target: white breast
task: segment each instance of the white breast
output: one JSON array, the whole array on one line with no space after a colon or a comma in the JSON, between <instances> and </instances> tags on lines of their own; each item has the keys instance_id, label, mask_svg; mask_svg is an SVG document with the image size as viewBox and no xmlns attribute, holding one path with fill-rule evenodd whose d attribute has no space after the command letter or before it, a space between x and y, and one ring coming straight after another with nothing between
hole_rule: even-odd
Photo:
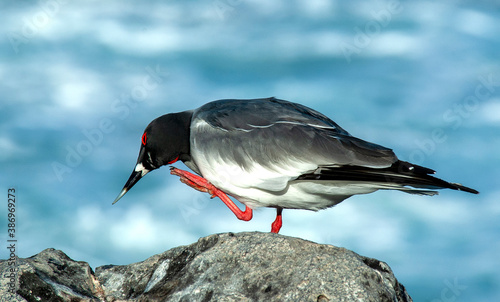
<instances>
[{"instance_id":1,"label":"white breast","mask_svg":"<svg viewBox=\"0 0 500 302\"><path fill-rule=\"evenodd\" d=\"M196 136L201 135L209 135L213 128L202 120L198 120L192 126L196 133L191 138L191 153L192 159L202 176L218 188L252 208L263 207L276 207L302 209L317 210L330 207L355 194L361 194L370 193L379 189L371 184L362 183L354 184L342 181L320 181L308 180L296 181L297 176L307 173L311 173L318 168L317 164L296 159L274 163L264 166L257 164L254 159L248 158L246 168L241 167L232 158L222 158L216 150L201 152L202 148L197 143ZM218 148L225 148L221 144Z\"/></svg>"}]
</instances>

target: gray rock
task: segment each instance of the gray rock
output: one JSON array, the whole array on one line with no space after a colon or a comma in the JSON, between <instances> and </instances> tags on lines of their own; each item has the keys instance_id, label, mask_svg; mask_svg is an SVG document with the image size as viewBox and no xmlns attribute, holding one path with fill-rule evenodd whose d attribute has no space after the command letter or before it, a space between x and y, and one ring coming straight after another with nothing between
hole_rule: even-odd
<instances>
[{"instance_id":1,"label":"gray rock","mask_svg":"<svg viewBox=\"0 0 500 302\"><path fill-rule=\"evenodd\" d=\"M234 301L412 301L405 289L397 280L387 264L378 260L364 257L346 249L276 234L252 232L235 234L231 233L213 235L199 239L196 243L186 246L177 247L134 264L119 266L110 265L97 267L95 275L87 263L73 261L60 251L49 249L29 258L17 260L19 265L17 298L23 301ZM7 261L0 261L1 272L8 268ZM0 296L4 297L4 279L1 284Z\"/></svg>"},{"instance_id":2,"label":"gray rock","mask_svg":"<svg viewBox=\"0 0 500 302\"><path fill-rule=\"evenodd\" d=\"M0 261L0 271L3 275L14 267L17 267L17 274L15 274L16 296L12 296L12 291L7 291L10 287L11 279L3 278L0 282L0 297L3 299L9 297L4 301L101 301L105 299L104 292L101 287L88 263L80 261L74 261L61 251L53 249L46 249L38 254L27 259L16 258L16 266L12 265L9 261Z\"/></svg>"}]
</instances>

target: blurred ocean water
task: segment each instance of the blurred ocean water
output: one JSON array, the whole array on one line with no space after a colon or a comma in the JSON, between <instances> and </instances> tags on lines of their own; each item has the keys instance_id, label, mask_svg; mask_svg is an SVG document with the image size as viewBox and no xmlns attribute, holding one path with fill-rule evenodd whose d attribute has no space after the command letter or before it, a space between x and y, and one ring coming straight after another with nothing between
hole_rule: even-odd
<instances>
[{"instance_id":1,"label":"blurred ocean water","mask_svg":"<svg viewBox=\"0 0 500 302\"><path fill-rule=\"evenodd\" d=\"M388 262L415 301L493 301L499 299L500 205L500 57L500 5L492 1L371 1L193 1L143 1L138 3L48 0L37 2L1 2L3 25L0 30L0 153L3 191L13 186L17 189L18 255L25 258L49 247L61 249L74 259L89 261L92 266L129 263L216 232L268 231L275 214L272 209L257 210L251 222L241 222L221 203L183 185L164 168L145 176L118 204L110 206L135 164L142 131L151 120L162 114L196 108L209 101L224 98L252 98L273 96L307 105L326 114L355 136L392 148L400 158L435 169L438 177L479 189L480 195L446 191L432 198L385 191L351 198L334 208L320 212L284 211L283 234L336 245ZM1 221L7 218L7 206L0 206ZM1 223L0 238L7 237L6 223ZM4 249L0 258L8 257Z\"/></svg>"}]
</instances>

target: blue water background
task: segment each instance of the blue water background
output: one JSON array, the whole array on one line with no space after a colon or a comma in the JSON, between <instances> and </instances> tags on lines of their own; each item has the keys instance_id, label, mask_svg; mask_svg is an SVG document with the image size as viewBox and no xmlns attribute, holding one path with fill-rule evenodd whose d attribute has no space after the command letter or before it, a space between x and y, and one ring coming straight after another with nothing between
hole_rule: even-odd
<instances>
[{"instance_id":1,"label":"blue water background","mask_svg":"<svg viewBox=\"0 0 500 302\"><path fill-rule=\"evenodd\" d=\"M220 232L269 231L276 211L269 209L256 210L252 222L241 222L220 202L182 184L164 168L147 175L115 206L110 205L134 168L143 128L158 115L195 108L214 99L276 97L302 103L326 114L355 136L392 148L399 157L435 169L438 177L470 186L482 192L476 195L447 190L434 197L415 196L397 192L382 192L354 197L332 209L316 212L285 210L282 234L344 247L387 262L415 301L500 301L500 170L500 6L493 1L244 1L75 1L54 0L37 2L3 1L0 5L2 24L0 31L0 147L1 187L5 197L0 208L0 238L7 238L7 188L17 188L17 223L18 254L25 258L50 247L64 250L72 259L88 261L91 266L134 263L175 246L193 243L200 237ZM8 257L6 248L0 247L0 259Z\"/></svg>"}]
</instances>

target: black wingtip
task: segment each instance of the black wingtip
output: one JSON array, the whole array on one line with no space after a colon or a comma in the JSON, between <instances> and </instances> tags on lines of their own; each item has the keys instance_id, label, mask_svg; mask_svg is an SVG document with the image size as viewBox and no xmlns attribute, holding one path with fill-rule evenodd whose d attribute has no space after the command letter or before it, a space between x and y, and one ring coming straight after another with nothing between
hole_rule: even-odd
<instances>
[{"instance_id":1,"label":"black wingtip","mask_svg":"<svg viewBox=\"0 0 500 302\"><path fill-rule=\"evenodd\" d=\"M396 161L391 168L396 169L400 173L410 173L432 181L436 185L441 188L447 188L470 193L475 194L480 194L477 190L464 186L458 183L451 183L429 175L435 174L434 170L407 162L403 161Z\"/></svg>"},{"instance_id":2,"label":"black wingtip","mask_svg":"<svg viewBox=\"0 0 500 302\"><path fill-rule=\"evenodd\" d=\"M417 165L404 161L398 160L390 167L400 172L409 172L415 174L434 174L437 172L434 170L421 166Z\"/></svg>"},{"instance_id":3,"label":"black wingtip","mask_svg":"<svg viewBox=\"0 0 500 302\"><path fill-rule=\"evenodd\" d=\"M457 183L451 183L449 184L453 187L451 188L454 189L461 191L468 192L474 194L479 194L479 191L476 190L462 185Z\"/></svg>"}]
</instances>

